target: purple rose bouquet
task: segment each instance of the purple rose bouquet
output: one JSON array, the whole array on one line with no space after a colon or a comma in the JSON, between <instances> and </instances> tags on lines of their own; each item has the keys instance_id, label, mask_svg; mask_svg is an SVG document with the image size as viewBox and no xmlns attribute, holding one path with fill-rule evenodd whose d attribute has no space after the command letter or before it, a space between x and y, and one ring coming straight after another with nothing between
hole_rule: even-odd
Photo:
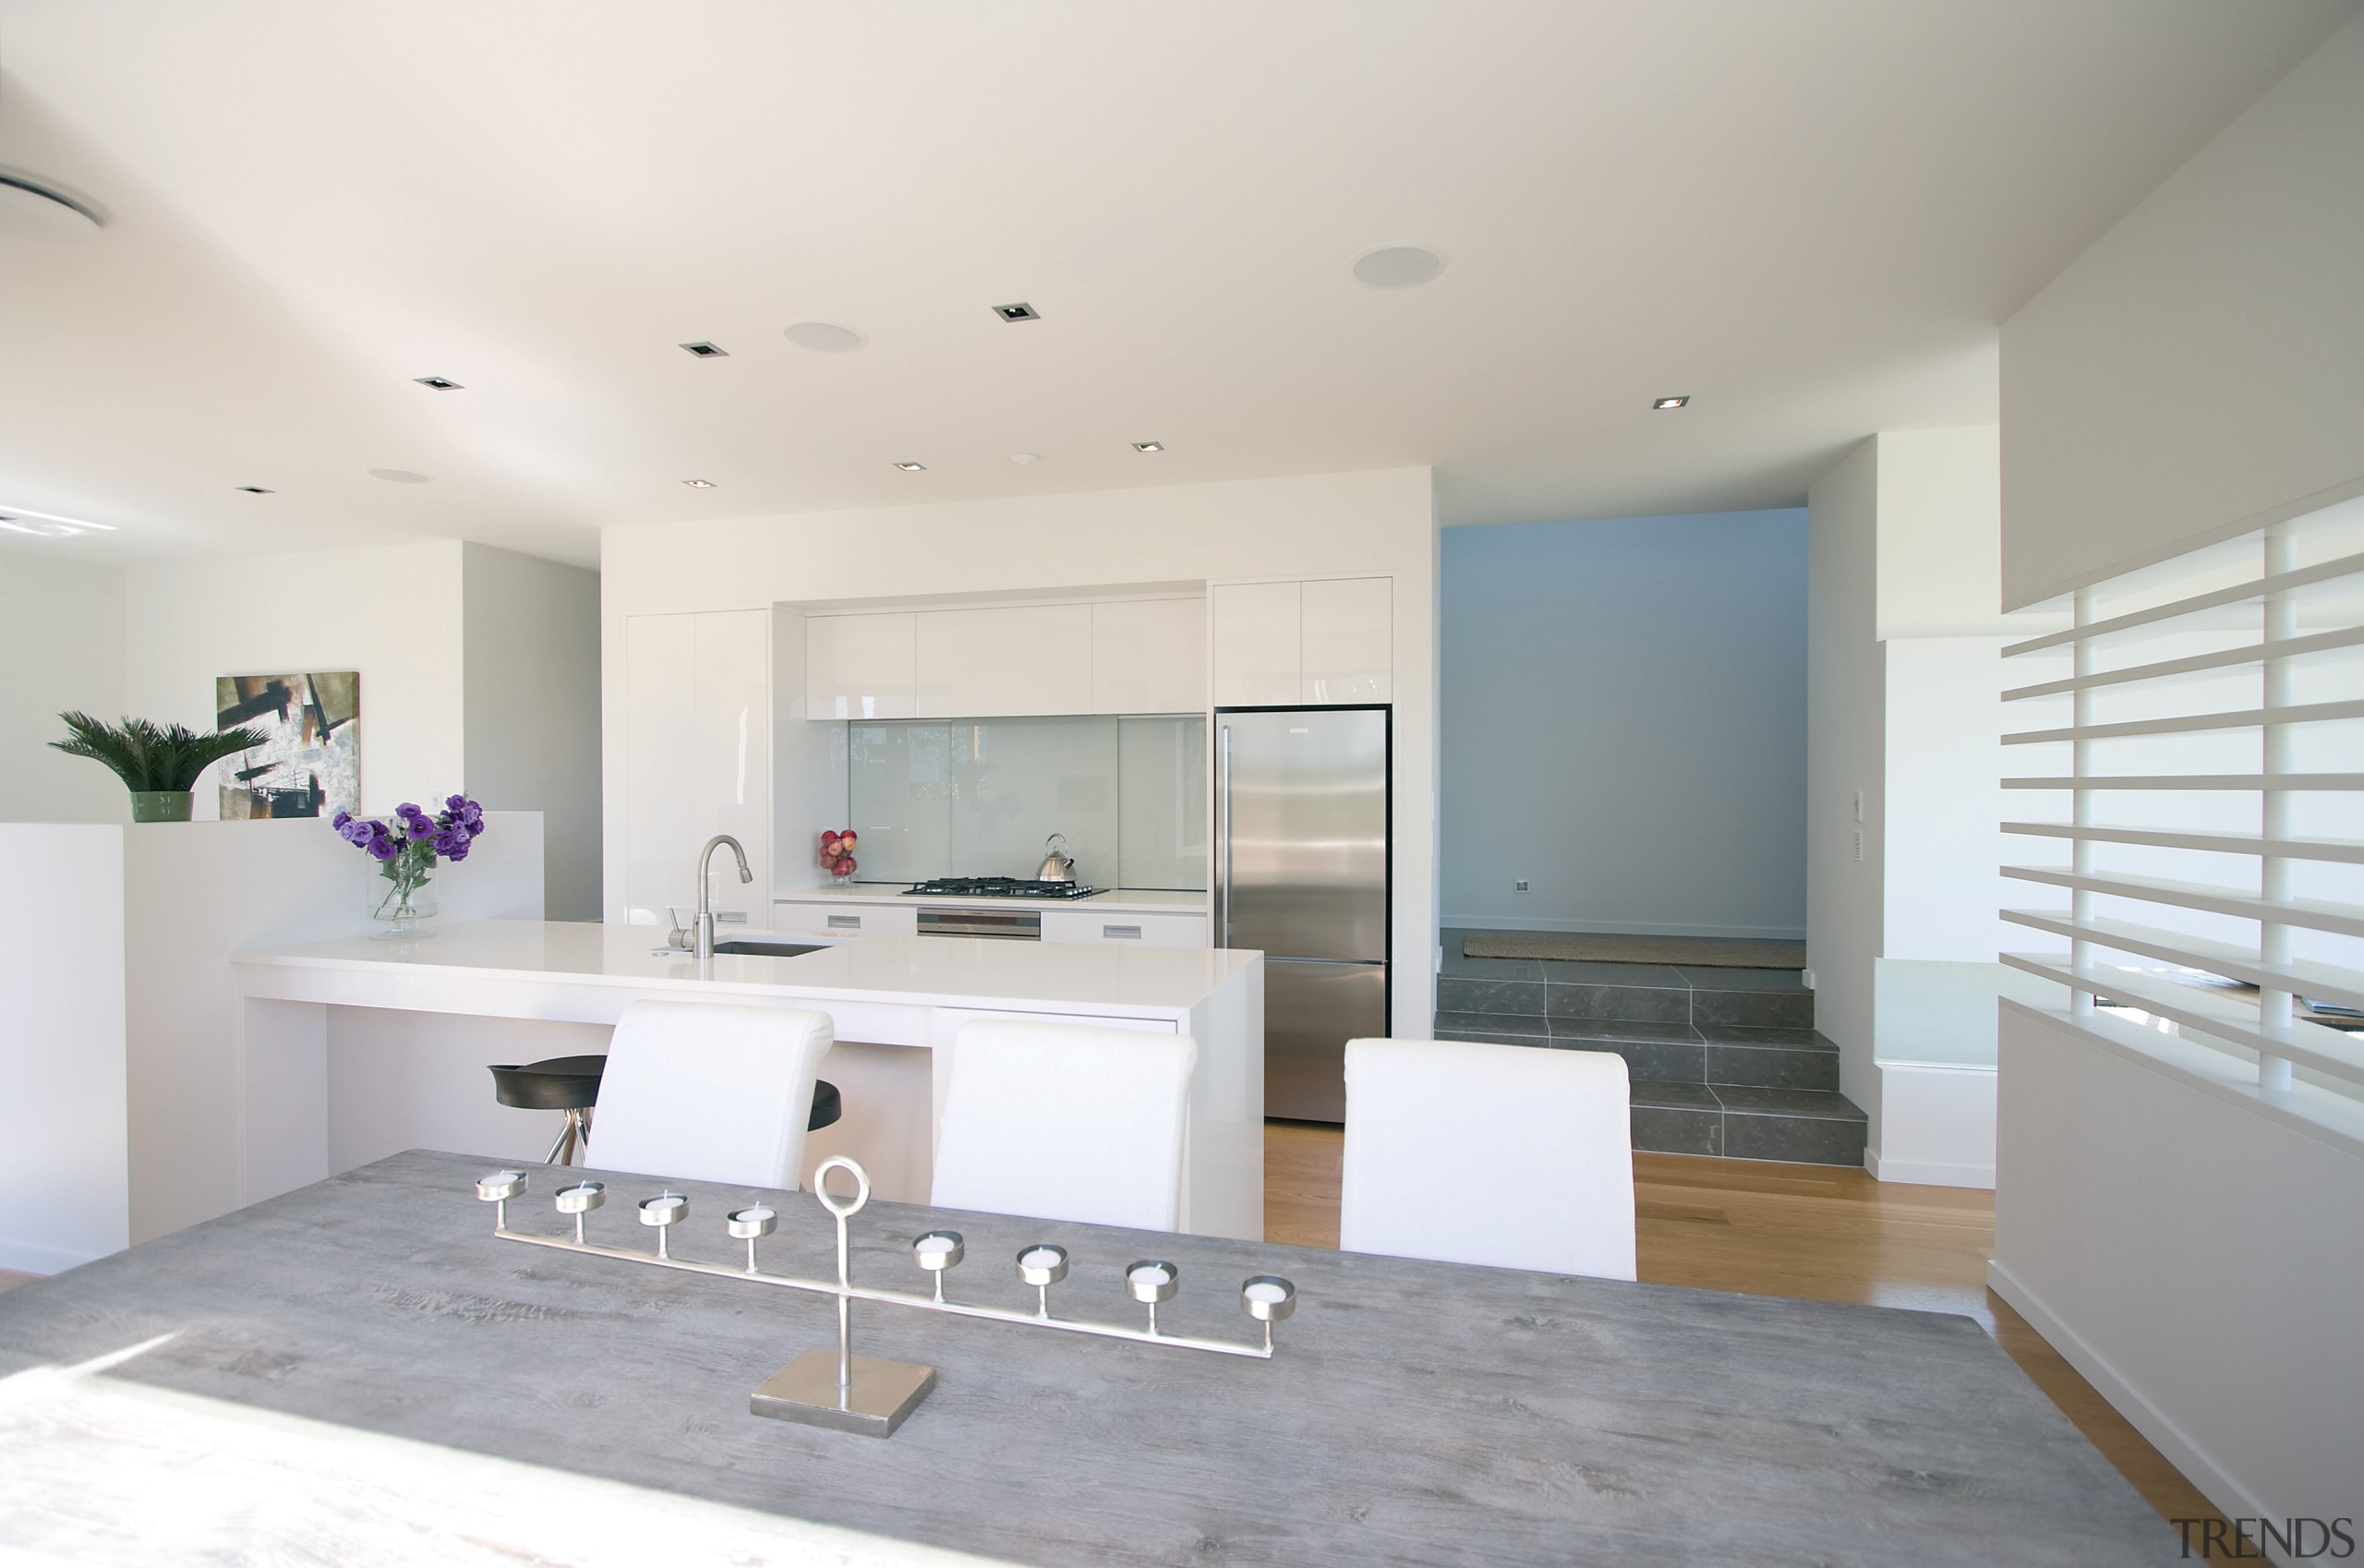
<instances>
[{"instance_id":1,"label":"purple rose bouquet","mask_svg":"<svg viewBox=\"0 0 2364 1568\"><path fill-rule=\"evenodd\" d=\"M447 797L444 809L431 817L413 802L397 805L392 826L384 820L359 818L340 811L332 821L338 834L381 863L380 874L394 885L373 910L373 916L408 925L434 910L420 908L419 891L428 883L440 857L455 862L464 860L485 826L480 804L456 794Z\"/></svg>"}]
</instances>

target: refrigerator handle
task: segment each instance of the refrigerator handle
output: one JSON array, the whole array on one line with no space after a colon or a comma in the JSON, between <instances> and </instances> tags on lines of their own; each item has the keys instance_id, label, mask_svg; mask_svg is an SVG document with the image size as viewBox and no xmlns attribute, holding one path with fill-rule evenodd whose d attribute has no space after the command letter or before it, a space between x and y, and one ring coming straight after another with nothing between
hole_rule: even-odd
<instances>
[{"instance_id":1,"label":"refrigerator handle","mask_svg":"<svg viewBox=\"0 0 2364 1568\"><path fill-rule=\"evenodd\" d=\"M1232 728L1223 724L1220 730L1218 806L1219 818L1218 910L1217 939L1212 946L1228 948L1231 937L1232 830Z\"/></svg>"}]
</instances>

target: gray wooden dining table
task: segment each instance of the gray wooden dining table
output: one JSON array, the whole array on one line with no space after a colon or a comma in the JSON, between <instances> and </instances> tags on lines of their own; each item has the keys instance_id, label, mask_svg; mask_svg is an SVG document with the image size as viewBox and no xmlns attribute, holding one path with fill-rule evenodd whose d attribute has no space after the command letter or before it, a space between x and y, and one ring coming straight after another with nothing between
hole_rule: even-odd
<instances>
[{"instance_id":1,"label":"gray wooden dining table","mask_svg":"<svg viewBox=\"0 0 2364 1568\"><path fill-rule=\"evenodd\" d=\"M749 1392L801 1350L835 1345L834 1299L500 1240L473 1185L496 1162L412 1151L0 1296L0 1401L66 1367L143 1395L292 1419L302 1432L404 1441L399 1450L544 1470L640 1497L674 1497L835 1529L841 1537L1045 1565L1269 1563L2061 1565L2093 1568L2174 1561L2175 1534L1970 1319L874 1203L851 1220L855 1285L924 1293L911 1239L941 1225L966 1235L967 1260L946 1278L952 1299L1032 1310L1011 1260L1038 1240L1067 1247L1073 1271L1051 1294L1054 1313L1133 1324L1120 1271L1140 1257L1177 1263L1181 1290L1159 1319L1167 1333L1256 1341L1238 1294L1248 1275L1284 1274L1299 1293L1268 1362L857 1302L856 1350L935 1368L937 1387L887 1440L751 1416ZM762 1243L766 1270L834 1278L834 1224L811 1196L674 1181L692 1211L670 1236L677 1255L742 1264L723 1212L760 1198L780 1209L780 1231ZM100 1528L39 1524L74 1516L72 1470L14 1524L0 1518L0 1542L54 1550ZM609 1174L610 1203L586 1221L590 1240L651 1250L632 1205L658 1181ZM579 1174L530 1166L528 1193L510 1205L512 1228L563 1234L549 1195ZM143 1524L170 1561L173 1519Z\"/></svg>"}]
</instances>

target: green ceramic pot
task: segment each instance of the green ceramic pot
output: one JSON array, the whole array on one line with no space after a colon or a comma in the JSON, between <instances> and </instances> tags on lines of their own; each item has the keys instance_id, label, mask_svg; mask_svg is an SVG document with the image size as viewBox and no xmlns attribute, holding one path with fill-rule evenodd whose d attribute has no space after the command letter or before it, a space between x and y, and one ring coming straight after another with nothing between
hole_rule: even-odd
<instances>
[{"instance_id":1,"label":"green ceramic pot","mask_svg":"<svg viewBox=\"0 0 2364 1568\"><path fill-rule=\"evenodd\" d=\"M175 791L131 791L132 818L135 823L186 822L191 819L193 795L190 790Z\"/></svg>"}]
</instances>

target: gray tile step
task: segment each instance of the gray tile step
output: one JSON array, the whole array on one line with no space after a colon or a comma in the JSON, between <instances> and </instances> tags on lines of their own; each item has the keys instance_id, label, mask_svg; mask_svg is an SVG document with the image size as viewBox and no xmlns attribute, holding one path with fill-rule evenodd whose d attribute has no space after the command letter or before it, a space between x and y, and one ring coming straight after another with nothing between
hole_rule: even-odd
<instances>
[{"instance_id":1,"label":"gray tile step","mask_svg":"<svg viewBox=\"0 0 2364 1568\"><path fill-rule=\"evenodd\" d=\"M1731 1025L1743 1027L1812 1029L1815 999L1798 971L1710 969L1550 961L1455 959L1450 952L1438 982L1438 1010L1452 1013L1497 1013L1619 1021Z\"/></svg>"},{"instance_id":2,"label":"gray tile step","mask_svg":"<svg viewBox=\"0 0 2364 1568\"><path fill-rule=\"evenodd\" d=\"M1435 1038L1614 1052L1624 1057L1634 1080L1835 1092L1839 1084L1839 1050L1834 1043L1808 1029L1762 1029L1724 1025L1587 1019L1529 1014L1440 1012L1434 1019Z\"/></svg>"},{"instance_id":3,"label":"gray tile step","mask_svg":"<svg viewBox=\"0 0 2364 1568\"><path fill-rule=\"evenodd\" d=\"M1634 1148L1642 1151L1815 1164L1862 1166L1867 1138L1865 1113L1837 1092L1774 1089L1635 1080L1632 1085L1631 1128Z\"/></svg>"}]
</instances>

